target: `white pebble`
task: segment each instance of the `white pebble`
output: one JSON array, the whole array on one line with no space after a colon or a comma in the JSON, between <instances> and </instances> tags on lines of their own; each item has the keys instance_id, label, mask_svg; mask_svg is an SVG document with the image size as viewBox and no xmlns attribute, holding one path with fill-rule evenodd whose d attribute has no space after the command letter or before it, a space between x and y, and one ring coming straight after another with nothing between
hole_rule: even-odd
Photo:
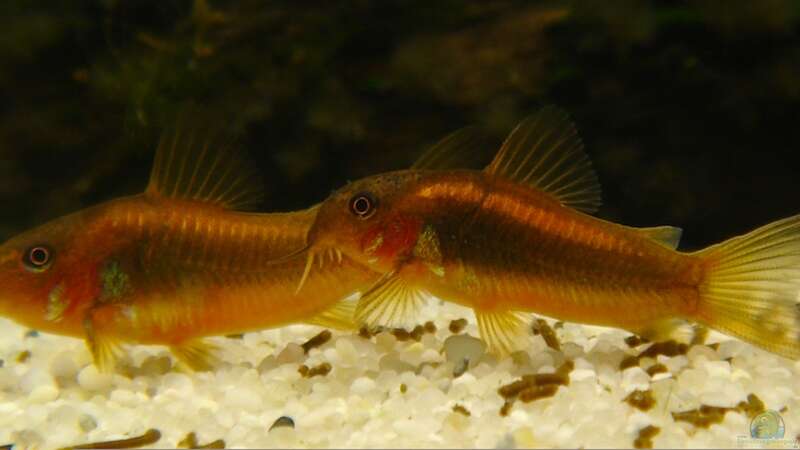
<instances>
[{"instance_id":1,"label":"white pebble","mask_svg":"<svg viewBox=\"0 0 800 450\"><path fill-rule=\"evenodd\" d=\"M650 376L644 370L637 366L628 368L623 371L622 376L621 386L626 393L629 393L635 390L648 390L650 383Z\"/></svg>"},{"instance_id":2,"label":"white pebble","mask_svg":"<svg viewBox=\"0 0 800 450\"><path fill-rule=\"evenodd\" d=\"M111 386L112 376L106 373L99 373L95 365L94 364L90 364L80 371L78 375L78 382L81 387L82 388L89 391L99 391L107 389Z\"/></svg>"},{"instance_id":3,"label":"white pebble","mask_svg":"<svg viewBox=\"0 0 800 450\"><path fill-rule=\"evenodd\" d=\"M45 403L53 401L57 399L59 395L59 390L53 385L42 385L35 388L28 396L28 401L32 403Z\"/></svg>"},{"instance_id":4,"label":"white pebble","mask_svg":"<svg viewBox=\"0 0 800 450\"><path fill-rule=\"evenodd\" d=\"M363 395L368 393L375 389L375 381L370 378L364 377L359 377L353 381L350 388L351 392L356 394Z\"/></svg>"}]
</instances>

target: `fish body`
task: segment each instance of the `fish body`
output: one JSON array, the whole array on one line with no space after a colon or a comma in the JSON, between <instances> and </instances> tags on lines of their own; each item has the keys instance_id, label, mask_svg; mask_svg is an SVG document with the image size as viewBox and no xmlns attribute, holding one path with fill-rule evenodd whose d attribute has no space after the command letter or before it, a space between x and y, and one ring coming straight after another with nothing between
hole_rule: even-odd
<instances>
[{"instance_id":1,"label":"fish body","mask_svg":"<svg viewBox=\"0 0 800 450\"><path fill-rule=\"evenodd\" d=\"M302 258L271 265L270 260L302 247L317 208L297 212L260 214L237 211L249 181L240 180L247 174L232 154L218 155L180 147L180 142L159 148L152 181L146 193L113 200L50 222L13 238L0 247L0 314L34 329L86 339L98 365L105 367L112 365L122 343L160 344L169 346L179 358L193 368L208 369L213 362L213 348L200 339L206 336L238 333L302 322L345 328L352 328L352 307L340 300L375 280L375 275L349 260L340 260L334 270L322 268L306 279L313 291L299 298L294 291L305 267ZM227 188L238 183L242 186L225 193ZM238 172L227 180L223 175Z\"/></svg>"},{"instance_id":2,"label":"fish body","mask_svg":"<svg viewBox=\"0 0 800 450\"><path fill-rule=\"evenodd\" d=\"M539 313L563 320L618 327L656 339L667 337L680 323L697 322L734 335L772 351L794 359L800 358L800 312L797 295L800 290L800 216L788 218L696 253L676 251L681 230L671 227L635 228L612 223L590 216L600 204L599 185L572 125L560 111L548 107L520 124L510 135L492 163L482 171L421 167L369 177L344 187L324 202L308 235L311 252L332 248L384 275L363 295L355 314L360 321L374 325L401 322L413 316L425 292L474 309L480 331L492 350L503 353L525 346L528 324L526 313ZM458 147L444 150L457 153Z\"/></svg>"},{"instance_id":3,"label":"fish body","mask_svg":"<svg viewBox=\"0 0 800 450\"><path fill-rule=\"evenodd\" d=\"M428 203L436 205L420 218L423 239L417 239L412 250L414 258L402 269L414 283L435 295L483 311L506 310L533 311L565 320L641 330L654 321L690 311L696 303L697 287L702 275L702 261L695 256L675 252L630 228L604 221L570 208L565 208L549 196L507 180L478 172L432 172L424 173L397 206L398 211L414 211L417 205Z\"/></svg>"}]
</instances>

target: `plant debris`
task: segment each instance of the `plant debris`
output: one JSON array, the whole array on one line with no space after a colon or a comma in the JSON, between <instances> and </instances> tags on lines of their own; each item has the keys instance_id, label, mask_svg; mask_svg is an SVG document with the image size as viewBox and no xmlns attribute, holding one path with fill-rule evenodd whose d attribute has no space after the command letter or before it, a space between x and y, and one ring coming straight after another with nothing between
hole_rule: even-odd
<instances>
[{"instance_id":1,"label":"plant debris","mask_svg":"<svg viewBox=\"0 0 800 450\"><path fill-rule=\"evenodd\" d=\"M454 334L458 334L462 332L469 322L465 318L461 318L456 320L452 320L449 325L449 331Z\"/></svg>"},{"instance_id":2,"label":"plant debris","mask_svg":"<svg viewBox=\"0 0 800 450\"><path fill-rule=\"evenodd\" d=\"M554 331L545 320L541 319L536 319L532 325L532 330L534 335L541 335L545 342L547 346L557 351L561 351L560 343Z\"/></svg>"},{"instance_id":3,"label":"plant debris","mask_svg":"<svg viewBox=\"0 0 800 450\"><path fill-rule=\"evenodd\" d=\"M308 354L310 350L321 346L328 342L332 336L332 332L326 329L311 338L301 345L305 354Z\"/></svg>"},{"instance_id":4,"label":"plant debris","mask_svg":"<svg viewBox=\"0 0 800 450\"><path fill-rule=\"evenodd\" d=\"M455 404L452 408L453 412L459 413L463 415L468 417L471 416L471 412L463 406L459 404Z\"/></svg>"},{"instance_id":5,"label":"plant debris","mask_svg":"<svg viewBox=\"0 0 800 450\"><path fill-rule=\"evenodd\" d=\"M659 434L661 430L658 426L649 425L639 430L639 434L633 443L633 447L637 449L648 449L653 448L652 438Z\"/></svg>"},{"instance_id":6,"label":"plant debris","mask_svg":"<svg viewBox=\"0 0 800 450\"><path fill-rule=\"evenodd\" d=\"M655 405L656 401L651 390L635 390L628 395L624 400L628 404L638 409L643 411L647 411L651 409Z\"/></svg>"},{"instance_id":7,"label":"plant debris","mask_svg":"<svg viewBox=\"0 0 800 450\"><path fill-rule=\"evenodd\" d=\"M552 374L540 374L524 375L518 380L500 387L497 392L507 401L500 410L501 417L507 415L513 403L516 399L528 403L536 400L553 396L557 391L559 386L565 386L569 385L569 374L574 368L574 363L571 361L567 361Z\"/></svg>"},{"instance_id":8,"label":"plant debris","mask_svg":"<svg viewBox=\"0 0 800 450\"><path fill-rule=\"evenodd\" d=\"M155 429L148 429L143 435L127 439L107 441L94 443L75 445L77 446L68 447L62 450L93 449L124 449L141 447L155 443L161 438L161 432Z\"/></svg>"},{"instance_id":9,"label":"plant debris","mask_svg":"<svg viewBox=\"0 0 800 450\"><path fill-rule=\"evenodd\" d=\"M311 378L315 376L326 376L333 369L330 363L325 362L311 368L304 364L298 367L298 371L303 377L307 378Z\"/></svg>"},{"instance_id":10,"label":"plant debris","mask_svg":"<svg viewBox=\"0 0 800 450\"><path fill-rule=\"evenodd\" d=\"M743 413L751 419L765 410L765 405L756 395L751 393L747 396L747 401L742 401L735 407L731 408L702 405L697 409L680 412L672 412L673 420L687 422L699 428L707 428L711 425L721 423L724 419L725 414L730 411L734 411Z\"/></svg>"},{"instance_id":11,"label":"plant debris","mask_svg":"<svg viewBox=\"0 0 800 450\"><path fill-rule=\"evenodd\" d=\"M295 425L295 421L290 417L286 416L282 416L277 419L274 422L270 427L269 432L276 428L287 427L294 429Z\"/></svg>"}]
</instances>

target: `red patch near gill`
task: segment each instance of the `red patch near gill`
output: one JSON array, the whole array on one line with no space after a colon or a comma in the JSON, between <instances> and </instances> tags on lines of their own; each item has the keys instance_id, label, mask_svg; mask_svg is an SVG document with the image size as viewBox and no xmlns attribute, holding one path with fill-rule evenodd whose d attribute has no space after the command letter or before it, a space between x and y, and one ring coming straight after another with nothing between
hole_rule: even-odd
<instances>
[{"instance_id":1,"label":"red patch near gill","mask_svg":"<svg viewBox=\"0 0 800 450\"><path fill-rule=\"evenodd\" d=\"M382 224L369 229L365 234L361 242L361 251L370 256L376 257L382 261L394 261L396 258L407 255L413 248L416 243L422 227L422 221L415 218L404 216L394 216L386 219Z\"/></svg>"},{"instance_id":2,"label":"red patch near gill","mask_svg":"<svg viewBox=\"0 0 800 450\"><path fill-rule=\"evenodd\" d=\"M69 305L63 315L70 316L77 313L82 316L84 311L93 305L95 299L99 298L101 291L101 284L99 278L99 270L96 264L92 264L81 268L72 269L70 273L62 281L64 290L63 295L69 301Z\"/></svg>"}]
</instances>

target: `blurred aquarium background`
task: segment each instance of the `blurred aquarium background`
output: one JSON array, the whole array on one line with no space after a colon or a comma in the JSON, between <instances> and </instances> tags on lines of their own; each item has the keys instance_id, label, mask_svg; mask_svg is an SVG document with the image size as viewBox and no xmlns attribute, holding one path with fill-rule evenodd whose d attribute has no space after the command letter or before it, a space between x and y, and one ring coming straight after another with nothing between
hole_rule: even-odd
<instances>
[{"instance_id":1,"label":"blurred aquarium background","mask_svg":"<svg viewBox=\"0 0 800 450\"><path fill-rule=\"evenodd\" d=\"M404 168L427 146L456 128L475 123L485 126L499 141L518 121L542 104L557 104L571 114L599 173L606 200L599 216L633 226L673 225L685 228L683 248L697 248L800 211L798 194L800 136L800 2L794 0L600 1L515 1L342 0L338 1L188 0L4 0L0 5L0 231L0 241L30 226L107 199L143 190L159 133L189 100L213 111L260 166L268 192L263 211L292 210L310 206L344 183L372 173Z\"/></svg>"}]
</instances>

